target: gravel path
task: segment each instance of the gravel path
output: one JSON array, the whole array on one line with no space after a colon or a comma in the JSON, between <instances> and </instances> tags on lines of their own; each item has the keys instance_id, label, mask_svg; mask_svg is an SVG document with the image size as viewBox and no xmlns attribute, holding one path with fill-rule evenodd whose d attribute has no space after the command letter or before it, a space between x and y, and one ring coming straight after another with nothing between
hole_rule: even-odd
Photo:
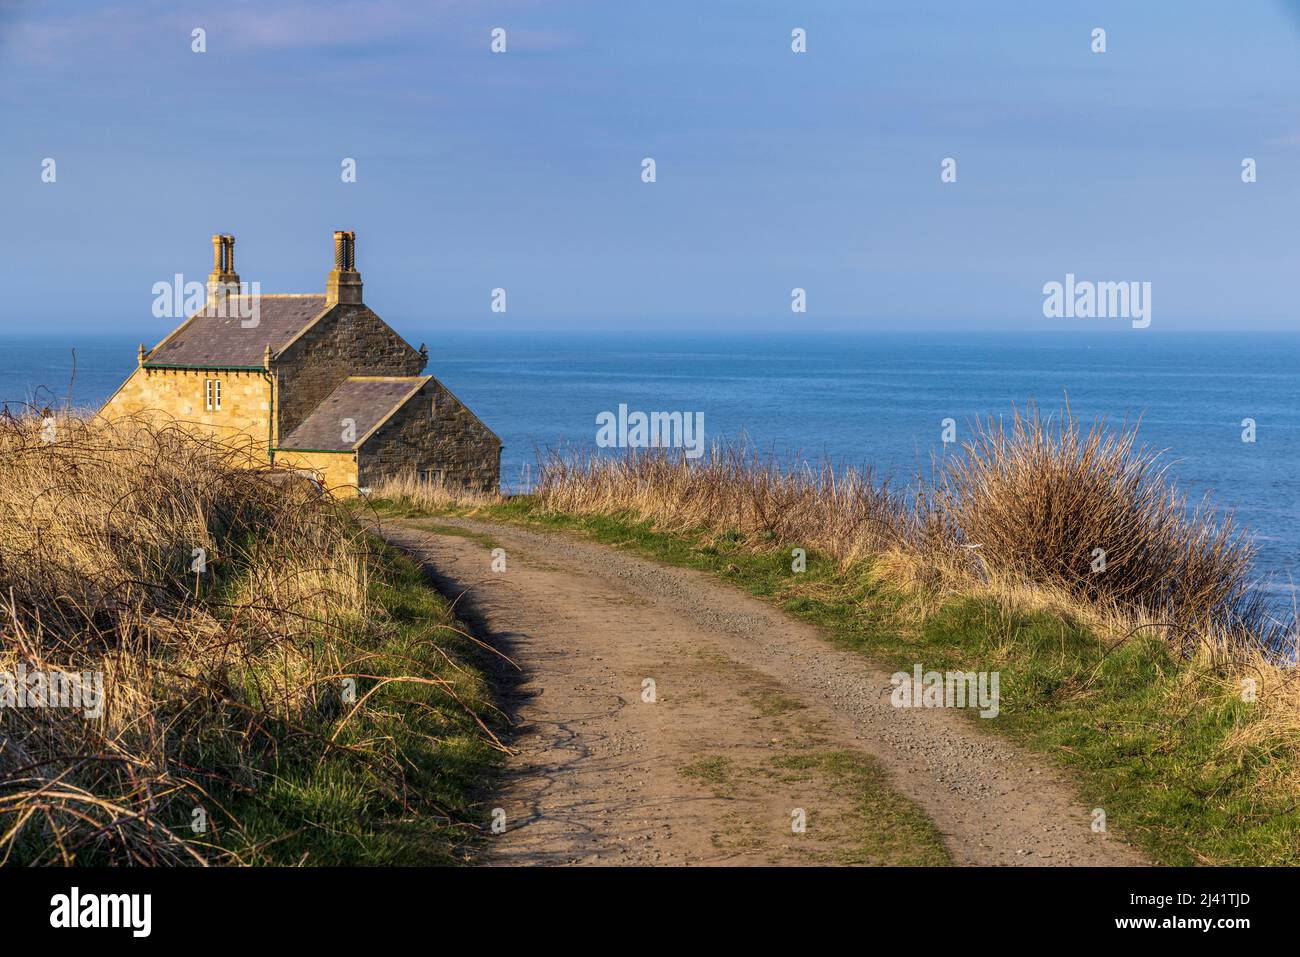
<instances>
[{"instance_id":1,"label":"gravel path","mask_svg":"<svg viewBox=\"0 0 1300 957\"><path fill-rule=\"evenodd\" d=\"M505 690L517 747L499 803L508 828L493 845L492 863L545 863L935 863L919 849L891 847L885 830L908 823L907 807L919 807L932 822L954 864L1093 865L1146 863L1130 846L1090 828L1090 808L1079 803L1065 776L1040 758L989 734L953 710L892 707L888 672L820 637L817 630L699 571L667 567L573 536L477 520L385 520L381 533L425 563L441 591L458 600L458 612L521 665L524 673ZM847 755L880 772L879 813L862 808L861 779L825 770ZM506 571L493 571L493 547L505 549ZM866 847L861 858L845 858L842 848L856 841ZM795 834L790 823L801 811L809 822L805 833Z\"/></svg>"}]
</instances>

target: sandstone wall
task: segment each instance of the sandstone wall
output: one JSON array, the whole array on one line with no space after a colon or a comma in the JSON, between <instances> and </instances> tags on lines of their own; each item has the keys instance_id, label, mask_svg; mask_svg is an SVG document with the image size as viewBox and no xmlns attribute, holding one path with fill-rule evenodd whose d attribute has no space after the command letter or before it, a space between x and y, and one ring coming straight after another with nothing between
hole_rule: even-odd
<instances>
[{"instance_id":1,"label":"sandstone wall","mask_svg":"<svg viewBox=\"0 0 1300 957\"><path fill-rule=\"evenodd\" d=\"M445 483L474 490L494 492L498 490L501 446L499 439L438 381L433 378L392 417L364 442L360 456L360 486L373 488L386 479L418 474L427 470L440 470Z\"/></svg>"},{"instance_id":2,"label":"sandstone wall","mask_svg":"<svg viewBox=\"0 0 1300 957\"><path fill-rule=\"evenodd\" d=\"M123 386L101 410L100 414L107 419L137 416L155 422L170 420L192 425L199 431L209 434L234 446L248 447L265 459L268 445L268 430L271 417L270 384L259 371L172 370L143 367L136 370ZM221 382L221 410L207 410L206 405L206 382L210 378Z\"/></svg>"},{"instance_id":3,"label":"sandstone wall","mask_svg":"<svg viewBox=\"0 0 1300 957\"><path fill-rule=\"evenodd\" d=\"M324 452L304 452L288 450L277 450L274 459L276 466L311 471L327 489L343 496L353 495L358 484L357 457L355 452L332 453Z\"/></svg>"},{"instance_id":4,"label":"sandstone wall","mask_svg":"<svg viewBox=\"0 0 1300 957\"><path fill-rule=\"evenodd\" d=\"M300 424L310 412L350 375L419 375L425 364L423 357L364 305L340 304L275 359L273 366L277 379L279 415L277 442Z\"/></svg>"}]
</instances>

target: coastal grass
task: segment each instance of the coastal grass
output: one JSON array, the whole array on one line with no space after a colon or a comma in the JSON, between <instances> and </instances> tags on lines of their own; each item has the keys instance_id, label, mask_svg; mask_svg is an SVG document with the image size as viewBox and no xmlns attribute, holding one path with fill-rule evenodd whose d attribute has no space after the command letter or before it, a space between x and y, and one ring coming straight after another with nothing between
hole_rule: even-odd
<instances>
[{"instance_id":1,"label":"coastal grass","mask_svg":"<svg viewBox=\"0 0 1300 957\"><path fill-rule=\"evenodd\" d=\"M499 754L482 650L457 623L447 603L423 584L417 567L358 527L353 512L290 475L251 467L254 455L176 426L63 416L0 416L0 674L98 675L103 707L0 706L0 863L27 865L288 865L441 863L466 859L480 834L476 798Z\"/></svg>"},{"instance_id":2,"label":"coastal grass","mask_svg":"<svg viewBox=\"0 0 1300 957\"><path fill-rule=\"evenodd\" d=\"M534 495L458 501L453 489L378 489L370 507L392 515L468 515L574 532L670 564L707 570L823 629L829 639L899 671L999 671L1000 714L990 720L968 713L983 729L1008 736L1074 772L1083 806L1104 811L1107 828L1132 840L1161 864L1300 865L1300 687L1294 665L1294 623L1274 621L1250 582L1251 545L1225 517L1207 507L1189 510L1151 452L1135 446L1130 430L1083 429L1066 415L1054 423L1032 411L1005 430L991 422L979 427L964 456L930 484L900 496L860 474L820 469L784 472L732 451L694 462L666 453L544 462ZM1094 573L1092 552L1101 541L1114 563ZM794 549L806 553L806 568L796 571Z\"/></svg>"}]
</instances>

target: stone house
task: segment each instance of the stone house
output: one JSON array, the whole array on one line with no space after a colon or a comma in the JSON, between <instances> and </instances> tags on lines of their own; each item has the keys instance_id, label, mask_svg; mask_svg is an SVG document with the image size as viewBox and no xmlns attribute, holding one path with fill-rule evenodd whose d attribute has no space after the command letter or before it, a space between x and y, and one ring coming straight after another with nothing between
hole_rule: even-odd
<instances>
[{"instance_id":1,"label":"stone house","mask_svg":"<svg viewBox=\"0 0 1300 957\"><path fill-rule=\"evenodd\" d=\"M482 491L498 490L501 440L433 376L425 374L427 348L414 349L362 301L362 282L355 264L355 234L336 231L334 264L323 294L275 295L245 292L234 267L234 236L213 236L214 266L208 281L206 303L150 351L140 345L137 368L99 413L108 418L131 416L165 417L191 425L250 450L257 461L311 472L332 489L371 488L388 479L409 477Z\"/></svg>"}]
</instances>

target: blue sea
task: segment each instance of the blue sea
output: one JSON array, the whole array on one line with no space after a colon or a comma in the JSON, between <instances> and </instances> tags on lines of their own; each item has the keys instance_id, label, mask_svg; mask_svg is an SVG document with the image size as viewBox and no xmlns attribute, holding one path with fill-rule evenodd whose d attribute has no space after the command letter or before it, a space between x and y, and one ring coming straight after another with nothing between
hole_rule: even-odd
<instances>
[{"instance_id":1,"label":"blue sea","mask_svg":"<svg viewBox=\"0 0 1300 957\"><path fill-rule=\"evenodd\" d=\"M1141 419L1141 442L1167 451L1171 474L1195 501L1207 493L1250 529L1260 548L1259 569L1280 601L1290 604L1291 583L1300 572L1300 333L1009 333L827 334L814 336L547 334L471 334L400 328L409 340L430 342L430 369L504 439L503 482L511 488L524 486L541 450L594 450L597 414L626 405L629 410L703 412L706 442L740 438L783 461L829 459L840 465L868 465L900 486L928 467L932 453L943 454L941 422L954 418L959 441L974 416L1003 415L1033 399L1045 410L1058 410L1067 396L1074 415L1085 420L1103 415L1116 424ZM0 401L44 403L72 398L77 405L94 405L108 396L133 368L138 337L66 336L0 342ZM1256 422L1256 442L1242 442L1244 418Z\"/></svg>"}]
</instances>

